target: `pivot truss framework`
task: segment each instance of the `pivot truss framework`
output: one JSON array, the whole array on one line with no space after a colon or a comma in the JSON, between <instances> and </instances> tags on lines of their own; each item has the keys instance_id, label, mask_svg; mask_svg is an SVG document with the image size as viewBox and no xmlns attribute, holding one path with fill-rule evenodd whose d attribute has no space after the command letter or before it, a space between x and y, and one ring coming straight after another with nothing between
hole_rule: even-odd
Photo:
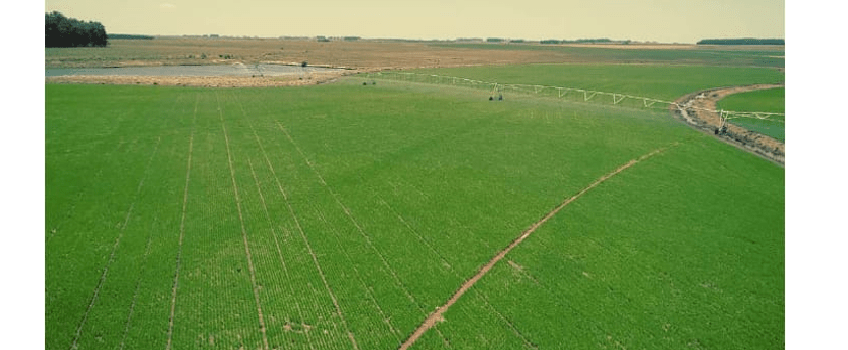
<instances>
[{"instance_id":1,"label":"pivot truss framework","mask_svg":"<svg viewBox=\"0 0 848 350\"><path fill-rule=\"evenodd\" d=\"M505 84L494 82L490 82L458 77L402 72L375 72L373 73L365 73L366 78L377 79L385 79L423 83L459 85L490 90L494 93L513 92L531 94L543 94L563 98L567 96L580 99L585 102L592 101L606 100L617 106L626 100L630 100L644 108L667 108L671 106L681 109L699 110L718 114L722 120L722 124L728 120L742 118L756 119L784 123L785 113L755 112L743 112L723 110L715 110L645 97L634 96L625 94L586 90L577 88L542 85L518 84ZM658 104L663 107L654 107Z\"/></svg>"}]
</instances>

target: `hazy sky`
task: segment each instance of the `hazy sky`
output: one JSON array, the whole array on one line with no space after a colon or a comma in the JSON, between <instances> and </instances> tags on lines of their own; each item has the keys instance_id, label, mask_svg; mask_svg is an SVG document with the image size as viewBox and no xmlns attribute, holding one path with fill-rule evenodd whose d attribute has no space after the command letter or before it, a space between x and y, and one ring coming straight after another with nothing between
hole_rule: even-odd
<instances>
[{"instance_id":1,"label":"hazy sky","mask_svg":"<svg viewBox=\"0 0 848 350\"><path fill-rule=\"evenodd\" d=\"M450 39L460 37L499 37L525 40L604 38L624 40L693 43L701 39L750 37L765 38L785 38L785 0L650 0L638 1L616 0L510 0L469 0L465 1L437 0L360 0L356 1L336 0L241 0L48 0L45 11L58 10L68 17L102 22L109 33L150 34L154 35L207 34L263 36L298 35L310 36L321 35L334 36L353 35L371 38Z\"/></svg>"}]
</instances>

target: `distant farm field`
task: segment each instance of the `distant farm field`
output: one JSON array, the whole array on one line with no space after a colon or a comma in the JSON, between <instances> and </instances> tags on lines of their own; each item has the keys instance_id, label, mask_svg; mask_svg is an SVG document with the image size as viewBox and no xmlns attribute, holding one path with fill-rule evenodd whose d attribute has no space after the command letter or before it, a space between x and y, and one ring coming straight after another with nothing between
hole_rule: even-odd
<instances>
[{"instance_id":1,"label":"distant farm field","mask_svg":"<svg viewBox=\"0 0 848 350\"><path fill-rule=\"evenodd\" d=\"M452 76L509 84L535 84L585 89L612 93L629 94L637 96L672 101L686 94L710 88L725 86L783 82L785 78L783 73L773 69L759 69L732 67L678 66L671 67L667 66L559 64L532 64L526 65L491 67L476 67L414 70L414 72Z\"/></svg>"},{"instance_id":2,"label":"distant farm field","mask_svg":"<svg viewBox=\"0 0 848 350\"><path fill-rule=\"evenodd\" d=\"M444 314L444 319L414 343L412 349L707 348L775 349L784 345L784 170L772 163L719 142L676 121L664 110L585 104L513 94L503 101L488 101L489 93L461 87L350 77L328 85L231 89L157 86L46 85L46 324L46 349L114 349L395 349L489 259L568 198L583 193L502 259ZM767 70L711 71L669 88L655 71L626 70L582 71L565 65L438 72L447 75L473 75L498 81L616 89L674 99L681 90L716 84L766 83L781 78ZM589 190L591 184L627 164L633 165ZM604 82L603 73L622 80Z\"/></svg>"},{"instance_id":3,"label":"distant farm field","mask_svg":"<svg viewBox=\"0 0 848 350\"><path fill-rule=\"evenodd\" d=\"M704 46L682 45L577 45L503 44L471 44L436 42L417 42L381 40L318 42L310 40L282 40L274 38L257 39L169 37L158 37L154 40L110 40L107 48L45 48L45 68L110 67L176 65L227 65L239 62L249 65L262 63L281 64L307 62L311 65L322 65L363 69L406 69L537 63L581 63L669 65L784 68L784 46Z\"/></svg>"}]
</instances>

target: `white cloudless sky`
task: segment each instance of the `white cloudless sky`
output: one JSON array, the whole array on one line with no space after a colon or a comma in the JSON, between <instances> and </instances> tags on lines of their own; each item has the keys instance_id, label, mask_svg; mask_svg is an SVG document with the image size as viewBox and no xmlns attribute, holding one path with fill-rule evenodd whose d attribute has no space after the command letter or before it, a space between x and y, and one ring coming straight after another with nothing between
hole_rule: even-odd
<instances>
[{"instance_id":1,"label":"white cloudless sky","mask_svg":"<svg viewBox=\"0 0 848 350\"><path fill-rule=\"evenodd\" d=\"M638 1L616 0L562 0L558 1L540 0L509 1L497 0L406 0L363 0L359 1L337 0L246 0L242 1L220 0L50 0L45 3L45 11L58 11L69 17L103 23L109 33L162 35L205 34L274 37L283 35L326 36L354 35L369 38L452 39L459 37L497 37L528 40L606 38L618 40L694 43L701 39L754 37L759 38L785 38L785 5L783 0L720 0L704 1L656 0Z\"/></svg>"}]
</instances>

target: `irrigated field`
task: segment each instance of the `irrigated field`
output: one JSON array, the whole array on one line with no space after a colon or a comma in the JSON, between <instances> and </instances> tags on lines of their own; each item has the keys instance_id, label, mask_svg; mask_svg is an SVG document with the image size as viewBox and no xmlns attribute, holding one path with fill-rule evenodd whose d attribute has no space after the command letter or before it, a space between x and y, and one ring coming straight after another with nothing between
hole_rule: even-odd
<instances>
[{"instance_id":1,"label":"irrigated field","mask_svg":"<svg viewBox=\"0 0 848 350\"><path fill-rule=\"evenodd\" d=\"M729 96L723 99L718 103L718 107L727 110L737 111L760 112L785 113L785 88L775 88L771 89L751 92ZM735 119L730 122L750 130L774 137L780 140L785 140L785 118L780 116L769 118L774 120L740 119Z\"/></svg>"},{"instance_id":2,"label":"irrigated field","mask_svg":"<svg viewBox=\"0 0 848 350\"><path fill-rule=\"evenodd\" d=\"M488 101L488 93L460 87L379 80L362 86L363 78L346 78L334 84L303 87L223 89L151 86L46 85L46 349L396 349L490 259L569 198L578 195L502 259L443 314L444 318L414 343L412 349L617 348L781 348L784 341L784 171L776 165L718 142L675 121L666 111L573 103L526 95L511 95L504 101ZM603 87L636 89L639 74L645 74L645 97L668 98L682 89L772 81L780 78L757 68L697 75L680 88L657 87L656 71L632 69L632 80ZM491 68L493 80L521 79L543 85L548 77L532 70L508 77ZM565 66L546 66L548 72L565 69L561 76L573 76ZM575 86L590 88L592 72Z\"/></svg>"},{"instance_id":3,"label":"irrigated field","mask_svg":"<svg viewBox=\"0 0 848 350\"><path fill-rule=\"evenodd\" d=\"M752 84L757 83L778 83L784 80L784 74L774 69L757 69L732 67L608 65L537 64L516 66L428 69L414 70L419 73L461 77L505 84L532 84L576 88L612 93L627 94L643 97L672 101L686 94L715 87Z\"/></svg>"}]
</instances>

